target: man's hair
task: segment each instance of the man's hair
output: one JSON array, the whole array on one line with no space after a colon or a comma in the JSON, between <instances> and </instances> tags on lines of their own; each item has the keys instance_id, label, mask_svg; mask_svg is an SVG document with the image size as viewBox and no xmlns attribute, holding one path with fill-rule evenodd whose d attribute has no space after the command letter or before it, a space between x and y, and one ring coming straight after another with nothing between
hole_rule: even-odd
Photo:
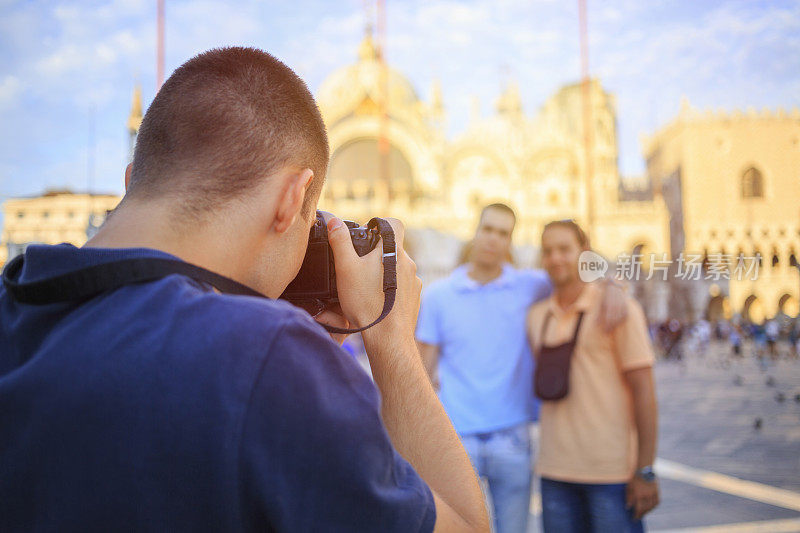
<instances>
[{"instance_id":1,"label":"man's hair","mask_svg":"<svg viewBox=\"0 0 800 533\"><path fill-rule=\"evenodd\" d=\"M512 218L516 225L516 217L515 213L513 209L507 205L502 203L494 203L486 206L482 209L479 219L481 222L486 212L490 210L498 210L509 214Z\"/></svg>"},{"instance_id":2,"label":"man's hair","mask_svg":"<svg viewBox=\"0 0 800 533\"><path fill-rule=\"evenodd\" d=\"M564 220L559 220L550 222L543 227L542 238L543 238L546 231L551 228L558 227L565 228L573 232L581 249L585 250L589 250L591 249L588 235L584 231L574 220L568 219Z\"/></svg>"},{"instance_id":3,"label":"man's hair","mask_svg":"<svg viewBox=\"0 0 800 533\"><path fill-rule=\"evenodd\" d=\"M144 116L137 139L127 195L132 197L151 198L168 195L179 197L189 213L199 215L249 191L262 179L288 165L311 169L315 176L306 196L303 213L306 217L311 208L311 199L316 197L323 184L329 156L328 141L324 123L312 95L305 84L292 70L270 54L254 48L229 47L209 50L192 58L175 70L161 88Z\"/></svg>"}]
</instances>

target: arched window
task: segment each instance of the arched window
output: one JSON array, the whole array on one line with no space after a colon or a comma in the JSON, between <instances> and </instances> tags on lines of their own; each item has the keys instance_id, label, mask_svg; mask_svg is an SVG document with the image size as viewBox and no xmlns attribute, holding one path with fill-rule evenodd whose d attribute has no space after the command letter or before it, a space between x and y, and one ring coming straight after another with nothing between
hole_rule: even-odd
<instances>
[{"instance_id":1,"label":"arched window","mask_svg":"<svg viewBox=\"0 0 800 533\"><path fill-rule=\"evenodd\" d=\"M753 167L750 167L743 173L741 181L741 192L742 198L763 198L764 194L764 190L763 177L760 171Z\"/></svg>"}]
</instances>

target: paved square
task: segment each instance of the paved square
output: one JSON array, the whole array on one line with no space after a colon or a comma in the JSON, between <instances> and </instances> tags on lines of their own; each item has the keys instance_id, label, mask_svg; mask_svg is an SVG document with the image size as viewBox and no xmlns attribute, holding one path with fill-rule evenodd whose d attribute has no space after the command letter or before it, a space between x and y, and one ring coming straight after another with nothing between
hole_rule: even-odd
<instances>
[{"instance_id":1,"label":"paved square","mask_svg":"<svg viewBox=\"0 0 800 533\"><path fill-rule=\"evenodd\" d=\"M800 402L794 399L800 392L800 362L786 357L760 365L746 344L743 359L732 360L727 343L713 343L706 354L689 354L684 362L660 361L655 368L660 418L658 471L661 478L662 504L646 518L647 529L651 531L800 531ZM540 531L540 504L536 494L533 499L531 531Z\"/></svg>"}]
</instances>

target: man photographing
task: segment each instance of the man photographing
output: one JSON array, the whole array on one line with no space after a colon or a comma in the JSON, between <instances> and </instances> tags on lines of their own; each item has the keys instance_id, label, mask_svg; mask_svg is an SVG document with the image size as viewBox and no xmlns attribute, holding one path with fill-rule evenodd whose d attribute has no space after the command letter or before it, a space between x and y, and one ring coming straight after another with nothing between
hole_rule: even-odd
<instances>
[{"instance_id":1,"label":"man photographing","mask_svg":"<svg viewBox=\"0 0 800 533\"><path fill-rule=\"evenodd\" d=\"M38 305L20 302L3 286L0 293L0 530L317 531L486 531L488 527L480 489L460 441L430 385L413 339L421 286L414 265L402 248L403 226L391 220L397 243L397 294L391 313L362 334L377 387L307 314L280 300L224 294L187 276L175 275L129 285L82 300ZM132 164L126 172L126 196L87 246L31 246L10 284L46 282L73 271L124 259L181 259L276 299L299 271L329 160L324 123L306 85L287 67L265 52L246 48L224 48L203 53L178 68L160 90L142 121ZM341 316L330 312L319 319L340 327L368 325L379 315L384 304L380 247L359 258L342 221L332 217L327 224L336 267Z\"/></svg>"}]
</instances>

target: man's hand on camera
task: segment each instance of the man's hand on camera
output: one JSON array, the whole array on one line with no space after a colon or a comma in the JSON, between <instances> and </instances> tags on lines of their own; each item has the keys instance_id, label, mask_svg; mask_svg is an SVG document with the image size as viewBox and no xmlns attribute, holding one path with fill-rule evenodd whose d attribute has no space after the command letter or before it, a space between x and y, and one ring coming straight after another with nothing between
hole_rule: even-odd
<instances>
[{"instance_id":1,"label":"man's hand on camera","mask_svg":"<svg viewBox=\"0 0 800 533\"><path fill-rule=\"evenodd\" d=\"M374 250L362 257L357 256L348 229L340 219L333 217L327 221L329 243L334 255L339 300L344 317L357 328L368 325L380 315L384 305L382 251L382 241L378 243ZM394 306L388 316L378 324L364 332L368 336L378 335L398 337L412 341L418 312L422 282L416 274L416 266L403 248L404 226L398 219L385 219L392 225L395 235L397 262L397 291Z\"/></svg>"},{"instance_id":2,"label":"man's hand on camera","mask_svg":"<svg viewBox=\"0 0 800 533\"><path fill-rule=\"evenodd\" d=\"M350 329L350 323L344 316L339 304L334 304L321 312L313 318L318 322L327 325L344 329ZM348 334L336 333L330 333L331 338L338 344L341 346L348 336Z\"/></svg>"}]
</instances>

